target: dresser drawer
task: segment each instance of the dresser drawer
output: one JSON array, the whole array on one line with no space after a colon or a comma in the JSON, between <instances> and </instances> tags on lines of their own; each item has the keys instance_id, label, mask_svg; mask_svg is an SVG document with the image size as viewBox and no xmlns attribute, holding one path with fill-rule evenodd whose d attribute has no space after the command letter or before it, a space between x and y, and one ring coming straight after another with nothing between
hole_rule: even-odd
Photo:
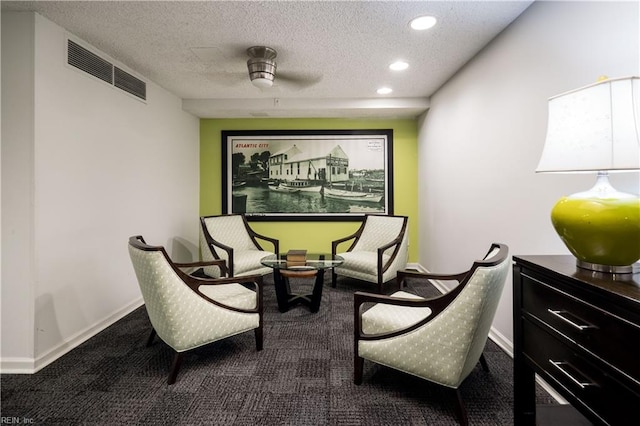
<instances>
[{"instance_id":1,"label":"dresser drawer","mask_svg":"<svg viewBox=\"0 0 640 426\"><path fill-rule=\"evenodd\" d=\"M591 305L561 291L551 287L528 276L523 274L522 291L523 314L530 314L545 324L554 332L558 332L567 337L596 356L603 359L635 380L640 388L640 362L638 362L638 343L640 339L640 327Z\"/></svg>"},{"instance_id":2,"label":"dresser drawer","mask_svg":"<svg viewBox=\"0 0 640 426\"><path fill-rule=\"evenodd\" d=\"M629 424L630 419L637 418L638 408L640 404L640 395L626 386L614 379L603 370L601 366L597 366L579 353L574 351L561 340L526 319L523 323L523 352L530 361L534 363L536 371L544 372L568 391L578 402L573 402L582 405L582 409L603 420L604 423L615 425L620 424Z\"/></svg>"}]
</instances>

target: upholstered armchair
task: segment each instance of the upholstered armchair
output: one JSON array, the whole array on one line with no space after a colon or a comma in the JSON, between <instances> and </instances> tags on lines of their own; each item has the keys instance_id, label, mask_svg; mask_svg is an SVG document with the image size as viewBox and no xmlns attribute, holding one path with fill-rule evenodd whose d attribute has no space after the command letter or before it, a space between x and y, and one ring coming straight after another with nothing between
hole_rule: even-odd
<instances>
[{"instance_id":1,"label":"upholstered armchair","mask_svg":"<svg viewBox=\"0 0 640 426\"><path fill-rule=\"evenodd\" d=\"M337 275L344 276L377 284L377 291L383 294L383 284L396 278L397 272L406 267L408 256L408 218L404 216L365 215L362 223L358 230L353 234L332 242L332 255L339 255L344 258L344 262L339 266L333 269L332 278L332 287L336 287ZM345 251L341 249L348 243L352 244Z\"/></svg>"},{"instance_id":2,"label":"upholstered armchair","mask_svg":"<svg viewBox=\"0 0 640 426\"><path fill-rule=\"evenodd\" d=\"M279 240L261 235L251 229L244 215L238 214L230 214L228 215L206 216L200 218L201 226L201 256L204 261L220 259L225 260L228 270L229 276L240 276L257 274L264 275L271 273L272 269L261 265L260 261L263 257L279 253ZM204 267L205 274L212 277L220 277L220 271L217 266ZM258 241L270 243L273 247L273 252L265 251Z\"/></svg>"},{"instance_id":3,"label":"upholstered armchair","mask_svg":"<svg viewBox=\"0 0 640 426\"><path fill-rule=\"evenodd\" d=\"M224 269L224 261L202 262L184 264L172 262L167 253L163 247L147 245L142 236L134 236L129 239L128 250L142 294L145 305L152 327L146 346L151 345L156 335L175 351L168 379L168 384L174 384L185 352L210 343L247 331L254 330L257 351L263 350L263 296L262 277L258 275L235 278L201 279L184 273L181 269L215 264Z\"/></svg>"},{"instance_id":4,"label":"upholstered armchair","mask_svg":"<svg viewBox=\"0 0 640 426\"><path fill-rule=\"evenodd\" d=\"M507 245L494 243L484 259L474 262L470 270L462 273L449 275L423 273L410 271L400 271L397 278L401 285L407 280L454 280L460 282L455 288L438 297L426 299L401 290L389 296L358 292L354 294L354 383L362 384L364 359L405 372L440 385L455 395L461 424L468 424L466 409L458 389L462 382L468 377L479 361L484 369L489 370L482 354L510 266Z\"/></svg>"}]
</instances>

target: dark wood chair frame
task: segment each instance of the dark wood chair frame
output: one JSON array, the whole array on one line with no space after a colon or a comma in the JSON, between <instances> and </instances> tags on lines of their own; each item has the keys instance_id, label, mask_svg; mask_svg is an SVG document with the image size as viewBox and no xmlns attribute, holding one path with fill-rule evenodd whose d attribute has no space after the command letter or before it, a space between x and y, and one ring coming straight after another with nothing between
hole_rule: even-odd
<instances>
[{"instance_id":1,"label":"dark wood chair frame","mask_svg":"<svg viewBox=\"0 0 640 426\"><path fill-rule=\"evenodd\" d=\"M359 292L354 293L354 382L357 386L362 383L364 360L358 353L358 340L380 340L405 334L417 329L430 322L446 309L456 298L468 284L471 277L477 268L494 266L504 261L508 255L508 246L494 243L486 255L496 248L501 249L496 256L492 256L490 260L479 260L474 262L470 270L455 274L447 274L425 273L407 270L398 271L397 281L402 289L407 278L430 280L458 281L458 285L446 293L432 298L419 300L414 299L393 297L371 293ZM431 309L431 315L417 323L405 328L391 332L376 334L365 334L362 329L362 316L364 304L373 304L381 303L399 306L414 307L427 307ZM462 425L468 425L467 411L458 388L454 389L444 386L440 386L448 392L454 394L456 401L456 412ZM483 353L479 361L484 371L490 371Z\"/></svg>"},{"instance_id":2,"label":"dark wood chair frame","mask_svg":"<svg viewBox=\"0 0 640 426\"><path fill-rule=\"evenodd\" d=\"M226 215L213 215L200 217L201 226L207 245L210 249L214 259L221 259L215 248L226 251L228 258L228 274L230 277L234 276L234 248L224 244L214 239L210 234L205 223L205 219L226 216L241 216L246 230L255 246L259 250L264 251L264 249L261 245L258 240L264 241L273 244L274 248L274 253L279 254L279 240L259 234L251 228L244 214L230 214Z\"/></svg>"},{"instance_id":3,"label":"dark wood chair frame","mask_svg":"<svg viewBox=\"0 0 640 426\"><path fill-rule=\"evenodd\" d=\"M407 229L408 221L408 216L390 216L393 217L400 217L404 219L402 227L398 236L393 240L377 249L377 276L378 292L383 294L383 287L385 283L382 281L384 272L392 265L396 257ZM363 221L355 233L332 242L332 255L336 256L339 244L354 240L346 251L349 252L353 250L360 238L366 226L368 218L372 215L364 215ZM391 247L395 247L387 263L383 263L383 253ZM332 287L336 288L337 274L332 269Z\"/></svg>"},{"instance_id":4,"label":"dark wood chair frame","mask_svg":"<svg viewBox=\"0 0 640 426\"><path fill-rule=\"evenodd\" d=\"M208 302L228 310L244 313L255 313L259 314L259 326L254 331L257 352L263 350L263 278L259 275L251 275L240 277L229 277L213 279L205 279L193 276L182 271L182 268L189 268L207 266L219 266L222 272L226 273L227 269L224 260L217 260L205 262L179 263L173 263L163 246L149 246L141 235L130 237L129 244L138 249L146 251L160 251L182 281L196 294ZM231 283L237 283L249 287L255 288L258 302L254 309L243 309L223 304L210 298L201 292L200 287L207 285L221 285ZM180 352L174 350L175 354L171 365L168 380L169 385L175 383L176 378L186 351ZM151 332L146 343L147 347L151 346L157 334L152 325Z\"/></svg>"}]
</instances>

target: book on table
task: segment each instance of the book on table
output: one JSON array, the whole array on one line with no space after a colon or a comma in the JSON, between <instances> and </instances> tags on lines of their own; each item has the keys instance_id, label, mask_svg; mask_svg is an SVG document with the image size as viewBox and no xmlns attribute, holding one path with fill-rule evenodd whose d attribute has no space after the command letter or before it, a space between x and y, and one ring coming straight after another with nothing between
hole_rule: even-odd
<instances>
[{"instance_id":1,"label":"book on table","mask_svg":"<svg viewBox=\"0 0 640 426\"><path fill-rule=\"evenodd\" d=\"M306 263L306 255L307 251L299 249L294 249L288 251L286 256L287 266L304 266Z\"/></svg>"}]
</instances>

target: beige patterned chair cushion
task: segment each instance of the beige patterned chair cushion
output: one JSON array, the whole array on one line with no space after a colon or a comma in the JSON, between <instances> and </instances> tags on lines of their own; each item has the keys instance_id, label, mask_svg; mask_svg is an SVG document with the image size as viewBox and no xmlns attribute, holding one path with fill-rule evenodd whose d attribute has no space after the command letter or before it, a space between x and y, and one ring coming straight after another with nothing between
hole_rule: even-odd
<instances>
[{"instance_id":1,"label":"beige patterned chair cushion","mask_svg":"<svg viewBox=\"0 0 640 426\"><path fill-rule=\"evenodd\" d=\"M273 269L261 265L260 260L265 257L274 253L260 250L254 249L252 250L234 250L234 276L242 276L254 274L265 275L273 272Z\"/></svg>"},{"instance_id":2,"label":"beige patterned chair cushion","mask_svg":"<svg viewBox=\"0 0 640 426\"><path fill-rule=\"evenodd\" d=\"M256 292L249 289L239 284L222 284L220 285L200 286L200 291L205 295L211 299L229 306L242 309L255 309L257 301Z\"/></svg>"},{"instance_id":3,"label":"beige patterned chair cushion","mask_svg":"<svg viewBox=\"0 0 640 426\"><path fill-rule=\"evenodd\" d=\"M359 340L358 345L359 355L364 358L455 389L468 375L477 363L484 347L504 284L510 262L506 260L499 265L477 268L466 287L449 307L425 325L411 332L395 337L373 341ZM397 320L390 318L385 320L377 319L375 324L389 323ZM369 326L373 329L380 326ZM393 315L399 315L394 311Z\"/></svg>"},{"instance_id":4,"label":"beige patterned chair cushion","mask_svg":"<svg viewBox=\"0 0 640 426\"><path fill-rule=\"evenodd\" d=\"M181 352L233 335L259 327L259 314L234 312L215 305L200 297L184 283L171 267L161 251L146 251L137 249L129 245L129 252L145 303L150 320L159 337L176 351ZM220 297L220 301L236 307L253 307L257 302L256 293L237 284L230 284L218 289L211 289L209 285L205 291L214 298ZM253 300L250 300L248 291L253 293Z\"/></svg>"},{"instance_id":5,"label":"beige patterned chair cushion","mask_svg":"<svg viewBox=\"0 0 640 426\"><path fill-rule=\"evenodd\" d=\"M260 260L264 257L274 253L257 249L244 225L242 217L238 215L230 215L205 218L205 224L210 235L215 240L234 249L234 276L243 276L255 274L265 275L271 273L272 269L261 265ZM203 230L201 228L200 242L203 261L210 261L215 259L207 245ZM209 276L216 278L220 277L220 269L214 266L204 267L204 272ZM216 247L216 254L222 259L228 262L228 256L226 251Z\"/></svg>"},{"instance_id":6,"label":"beige patterned chair cushion","mask_svg":"<svg viewBox=\"0 0 640 426\"><path fill-rule=\"evenodd\" d=\"M386 333L406 328L422 320L431 315L431 309L426 307L404 307L380 303L373 306L362 314L362 329L365 334L371 334ZM413 299L423 300L423 298L407 292L399 291L392 294L391 297Z\"/></svg>"},{"instance_id":7,"label":"beige patterned chair cushion","mask_svg":"<svg viewBox=\"0 0 640 426\"><path fill-rule=\"evenodd\" d=\"M403 217L369 216L367 220L367 224L357 244L351 251L337 254L344 258L344 262L333 270L338 275L345 276L360 280L376 283L378 279L377 272L377 248L387 244L397 238L402 229ZM386 282L396 277L398 271L406 267L408 258L408 233L406 229L399 251L391 266L383 273L382 281ZM387 263L394 249L393 246L382 255L383 265Z\"/></svg>"},{"instance_id":8,"label":"beige patterned chair cushion","mask_svg":"<svg viewBox=\"0 0 640 426\"><path fill-rule=\"evenodd\" d=\"M337 270L341 270L344 269L356 274L366 274L376 278L377 252L375 251L352 251L338 254L344 259L344 261ZM384 265L389 260L390 256L384 253L382 257Z\"/></svg>"}]
</instances>

